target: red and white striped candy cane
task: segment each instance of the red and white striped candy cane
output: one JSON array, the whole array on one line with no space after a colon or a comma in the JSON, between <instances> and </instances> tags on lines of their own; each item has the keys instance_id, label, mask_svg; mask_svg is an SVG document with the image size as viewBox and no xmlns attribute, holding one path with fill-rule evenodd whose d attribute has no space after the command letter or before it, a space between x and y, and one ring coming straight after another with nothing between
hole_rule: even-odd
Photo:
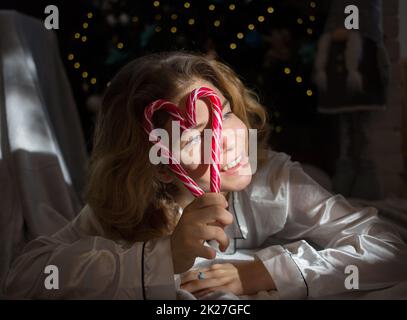
<instances>
[{"instance_id":1,"label":"red and white striped candy cane","mask_svg":"<svg viewBox=\"0 0 407 320\"><path fill-rule=\"evenodd\" d=\"M211 154L210 187L211 192L220 192L220 183L221 185L220 176L220 142L222 130L222 108L220 100L216 94L211 88L201 87L192 91L187 100L187 111L186 115L188 123L196 126L196 101L199 99L208 98L211 105L211 111L212 117L211 122L212 136L211 145L212 149Z\"/></svg>"},{"instance_id":2,"label":"red and white striped candy cane","mask_svg":"<svg viewBox=\"0 0 407 320\"><path fill-rule=\"evenodd\" d=\"M187 100L186 107L186 119L183 118L178 107L172 103L162 99L157 100L149 104L146 108L144 114L145 119L143 125L145 130L153 142L159 144L162 152L161 155L169 160L169 164L170 168L174 173L183 183L186 187L197 198L205 193L188 174L176 158L172 154L166 146L162 144L159 138L152 133L154 126L152 122L152 118L155 112L161 109L167 111L173 119L180 122L181 132L196 125L196 100L201 99L208 98L211 104L212 124L212 139L211 166L210 177L211 175L210 188L211 192L220 192L220 142L222 127L222 109L220 100L211 88L202 87L192 91Z\"/></svg>"},{"instance_id":3,"label":"red and white striped candy cane","mask_svg":"<svg viewBox=\"0 0 407 320\"><path fill-rule=\"evenodd\" d=\"M202 189L197 185L193 179L192 180L176 158L172 154L167 147L160 140L158 136L153 133L154 126L152 122L152 118L154 113L159 110L162 109L168 112L173 119L180 122L181 131L186 129L184 117L180 114L178 107L174 104L164 100L160 99L153 102L146 107L144 114L144 129L150 137L153 143L159 144L161 151L161 156L169 160L169 164L170 168L174 173L192 193L194 196L198 197L204 193Z\"/></svg>"}]
</instances>

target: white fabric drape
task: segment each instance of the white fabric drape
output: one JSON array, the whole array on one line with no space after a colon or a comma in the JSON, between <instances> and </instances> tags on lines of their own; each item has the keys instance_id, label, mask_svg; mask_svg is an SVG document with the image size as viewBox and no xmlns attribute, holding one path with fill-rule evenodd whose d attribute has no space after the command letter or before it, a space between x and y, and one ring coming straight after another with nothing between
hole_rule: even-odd
<instances>
[{"instance_id":1,"label":"white fabric drape","mask_svg":"<svg viewBox=\"0 0 407 320\"><path fill-rule=\"evenodd\" d=\"M0 11L0 183L0 282L4 277L11 262L27 242L41 235L51 235L75 217L82 206L80 195L84 181L87 157L84 140L77 111L59 55L56 38L53 32L46 30L40 21L13 11Z\"/></svg>"}]
</instances>

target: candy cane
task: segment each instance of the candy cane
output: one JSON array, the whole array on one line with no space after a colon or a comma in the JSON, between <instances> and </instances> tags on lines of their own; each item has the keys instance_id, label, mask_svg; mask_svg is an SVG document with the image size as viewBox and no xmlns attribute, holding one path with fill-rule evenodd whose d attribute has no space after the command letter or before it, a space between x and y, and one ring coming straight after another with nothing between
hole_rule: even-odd
<instances>
[{"instance_id":1,"label":"candy cane","mask_svg":"<svg viewBox=\"0 0 407 320\"><path fill-rule=\"evenodd\" d=\"M152 131L154 128L152 121L152 117L154 113L158 110L163 109L167 111L172 117L180 122L181 129L186 130L184 118L181 115L177 106L172 103L168 102L164 100L160 99L153 102L146 108L144 113L145 117L144 126L145 131L150 135L150 139L155 143L159 144L162 152L161 155L165 158L170 160L169 164L171 169L176 175L184 184L195 196L199 196L203 194L202 190L188 175L176 158L172 156L171 152L167 148Z\"/></svg>"},{"instance_id":2,"label":"candy cane","mask_svg":"<svg viewBox=\"0 0 407 320\"><path fill-rule=\"evenodd\" d=\"M163 145L158 137L152 133L154 126L152 122L152 118L155 112L161 109L169 113L172 118L180 122L180 126L182 131L190 128L196 125L196 101L199 99L207 98L211 101L212 127L212 137L211 144L212 150L211 154L210 187L211 192L220 192L220 142L222 127L222 109L220 100L211 88L202 87L192 91L187 100L186 107L186 119L183 118L178 107L172 103L162 99L157 100L149 104L144 111L144 121L143 126L153 143L158 143L162 151L161 155L170 160L169 163L170 168L191 193L196 197L203 195L204 191L199 187L193 179L191 179L185 170L165 145Z\"/></svg>"},{"instance_id":3,"label":"candy cane","mask_svg":"<svg viewBox=\"0 0 407 320\"><path fill-rule=\"evenodd\" d=\"M220 192L220 150L220 141L222 129L222 108L220 100L214 91L208 88L202 87L192 91L187 100L187 120L194 125L196 125L196 110L195 106L198 99L209 98L211 105L212 121L211 125L212 129L212 136L211 145L212 149L211 154L211 165L210 178L211 176L210 185L211 192Z\"/></svg>"}]
</instances>

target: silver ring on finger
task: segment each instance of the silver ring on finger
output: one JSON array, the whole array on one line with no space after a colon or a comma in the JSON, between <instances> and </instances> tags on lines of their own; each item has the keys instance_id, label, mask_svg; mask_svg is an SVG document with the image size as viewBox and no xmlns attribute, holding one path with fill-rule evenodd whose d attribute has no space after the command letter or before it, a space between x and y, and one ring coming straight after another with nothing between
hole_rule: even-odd
<instances>
[{"instance_id":1,"label":"silver ring on finger","mask_svg":"<svg viewBox=\"0 0 407 320\"><path fill-rule=\"evenodd\" d=\"M205 273L201 271L199 272L198 273L198 279L201 280L205 279Z\"/></svg>"}]
</instances>

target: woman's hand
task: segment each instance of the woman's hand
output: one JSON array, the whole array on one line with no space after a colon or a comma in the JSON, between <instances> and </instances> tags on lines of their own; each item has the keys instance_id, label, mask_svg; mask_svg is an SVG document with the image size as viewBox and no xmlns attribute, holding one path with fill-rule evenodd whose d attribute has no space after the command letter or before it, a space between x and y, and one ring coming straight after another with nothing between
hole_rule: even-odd
<instances>
[{"instance_id":1,"label":"woman's hand","mask_svg":"<svg viewBox=\"0 0 407 320\"><path fill-rule=\"evenodd\" d=\"M229 263L215 264L207 268L202 268L189 271L181 276L181 288L190 292L199 298L209 293L220 290L230 292L236 295L251 295L263 290L271 290L275 289L274 283L269 273L260 260L237 263ZM203 272L205 279L198 279L199 272Z\"/></svg>"},{"instance_id":2,"label":"woman's hand","mask_svg":"<svg viewBox=\"0 0 407 320\"><path fill-rule=\"evenodd\" d=\"M220 193L207 193L196 199L184 209L183 213L171 237L171 246L174 269L174 274L180 274L190 269L194 264L196 257L202 257L208 259L214 259L216 256L216 250L208 246L204 246L205 240L216 240L219 244L220 251L225 251L229 244L229 239L223 229L227 225L233 223L233 217L231 213L226 210L228 203L224 196Z\"/></svg>"}]
</instances>

